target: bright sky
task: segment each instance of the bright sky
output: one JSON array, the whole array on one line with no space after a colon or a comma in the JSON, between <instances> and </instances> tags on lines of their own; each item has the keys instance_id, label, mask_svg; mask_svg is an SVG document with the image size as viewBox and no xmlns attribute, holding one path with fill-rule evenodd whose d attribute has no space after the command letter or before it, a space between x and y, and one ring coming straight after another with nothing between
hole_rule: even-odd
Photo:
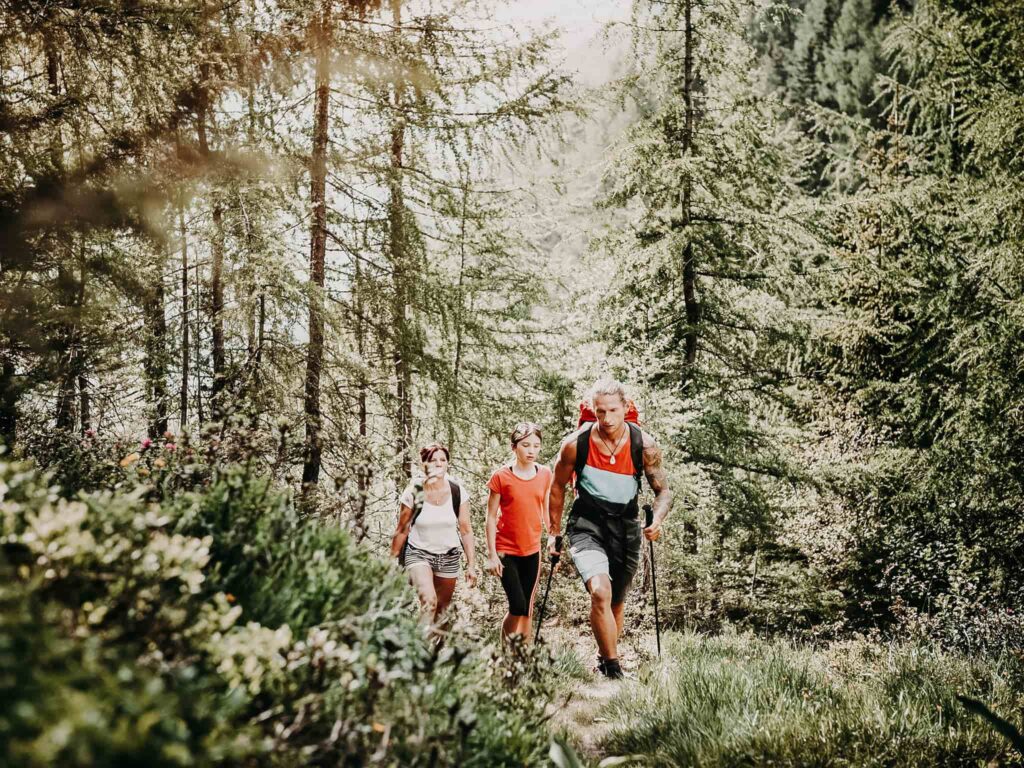
<instances>
[{"instance_id":1,"label":"bright sky","mask_svg":"<svg viewBox=\"0 0 1024 768\"><path fill-rule=\"evenodd\" d=\"M560 28L563 32L560 43L565 52L566 64L569 68L579 71L583 84L592 86L607 77L605 57L601 55L605 44L598 39L605 25L610 21L620 21L629 19L631 8L631 0L510 0L497 8L495 15L496 20L533 26L538 26L548 23Z\"/></svg>"}]
</instances>

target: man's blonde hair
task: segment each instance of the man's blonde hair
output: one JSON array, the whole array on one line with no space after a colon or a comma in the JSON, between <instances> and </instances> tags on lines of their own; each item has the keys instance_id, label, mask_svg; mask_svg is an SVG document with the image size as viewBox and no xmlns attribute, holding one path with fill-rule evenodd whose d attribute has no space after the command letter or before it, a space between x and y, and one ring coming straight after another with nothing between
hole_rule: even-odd
<instances>
[{"instance_id":1,"label":"man's blonde hair","mask_svg":"<svg viewBox=\"0 0 1024 768\"><path fill-rule=\"evenodd\" d=\"M621 400L624 406L629 402L624 385L614 379L608 378L600 378L592 387L588 396L590 406L594 409L596 398L603 396L618 396Z\"/></svg>"}]
</instances>

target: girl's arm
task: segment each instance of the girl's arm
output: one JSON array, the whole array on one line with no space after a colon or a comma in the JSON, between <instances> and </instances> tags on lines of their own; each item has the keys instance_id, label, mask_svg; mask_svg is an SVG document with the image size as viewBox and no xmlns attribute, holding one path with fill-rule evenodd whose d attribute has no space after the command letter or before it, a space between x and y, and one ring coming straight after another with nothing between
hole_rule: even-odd
<instances>
[{"instance_id":1,"label":"girl's arm","mask_svg":"<svg viewBox=\"0 0 1024 768\"><path fill-rule=\"evenodd\" d=\"M460 536L467 559L467 564L466 579L470 586L475 586L477 575L475 565L475 546L470 514L470 503L467 501L461 504L458 519L458 523Z\"/></svg>"},{"instance_id":2,"label":"girl's arm","mask_svg":"<svg viewBox=\"0 0 1024 768\"><path fill-rule=\"evenodd\" d=\"M398 557L408 538L413 511L411 507L404 504L400 506L400 513L397 527L391 542L391 557L397 558Z\"/></svg>"},{"instance_id":3,"label":"girl's arm","mask_svg":"<svg viewBox=\"0 0 1024 768\"><path fill-rule=\"evenodd\" d=\"M500 494L491 489L488 499L486 525L486 537L487 549L489 558L486 569L491 574L500 578L503 572L503 567L496 550L496 538L497 520L500 502Z\"/></svg>"}]
</instances>

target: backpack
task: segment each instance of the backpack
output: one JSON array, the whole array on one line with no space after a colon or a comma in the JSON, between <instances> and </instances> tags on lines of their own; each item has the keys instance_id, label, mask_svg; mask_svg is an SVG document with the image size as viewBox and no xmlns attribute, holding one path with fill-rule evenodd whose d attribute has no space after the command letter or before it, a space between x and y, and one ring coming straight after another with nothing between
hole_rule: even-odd
<instances>
[{"instance_id":1,"label":"backpack","mask_svg":"<svg viewBox=\"0 0 1024 768\"><path fill-rule=\"evenodd\" d=\"M413 487L414 498L413 507L413 513L409 525L409 534L423 508L424 490L422 483L416 483ZM450 487L453 510L457 521L461 504L461 488L457 482L450 479L448 481ZM403 546L399 556L399 565L404 567L405 563L405 555L408 544L408 538Z\"/></svg>"},{"instance_id":2,"label":"backpack","mask_svg":"<svg viewBox=\"0 0 1024 768\"><path fill-rule=\"evenodd\" d=\"M597 416L586 401L579 402L579 413L577 425L577 429L580 429L585 423L597 421ZM628 400L626 404L626 410L625 421L630 423L639 424L639 413L636 405L634 401Z\"/></svg>"}]
</instances>

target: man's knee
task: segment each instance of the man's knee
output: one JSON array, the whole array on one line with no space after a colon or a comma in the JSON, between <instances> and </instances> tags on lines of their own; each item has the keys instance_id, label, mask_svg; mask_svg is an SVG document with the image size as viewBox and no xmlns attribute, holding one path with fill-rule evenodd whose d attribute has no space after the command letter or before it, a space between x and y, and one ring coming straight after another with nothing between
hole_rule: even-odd
<instances>
[{"instance_id":1,"label":"man's knee","mask_svg":"<svg viewBox=\"0 0 1024 768\"><path fill-rule=\"evenodd\" d=\"M590 583L590 589L592 604L595 608L605 609L611 607L612 601L612 588L608 578L594 577Z\"/></svg>"}]
</instances>

